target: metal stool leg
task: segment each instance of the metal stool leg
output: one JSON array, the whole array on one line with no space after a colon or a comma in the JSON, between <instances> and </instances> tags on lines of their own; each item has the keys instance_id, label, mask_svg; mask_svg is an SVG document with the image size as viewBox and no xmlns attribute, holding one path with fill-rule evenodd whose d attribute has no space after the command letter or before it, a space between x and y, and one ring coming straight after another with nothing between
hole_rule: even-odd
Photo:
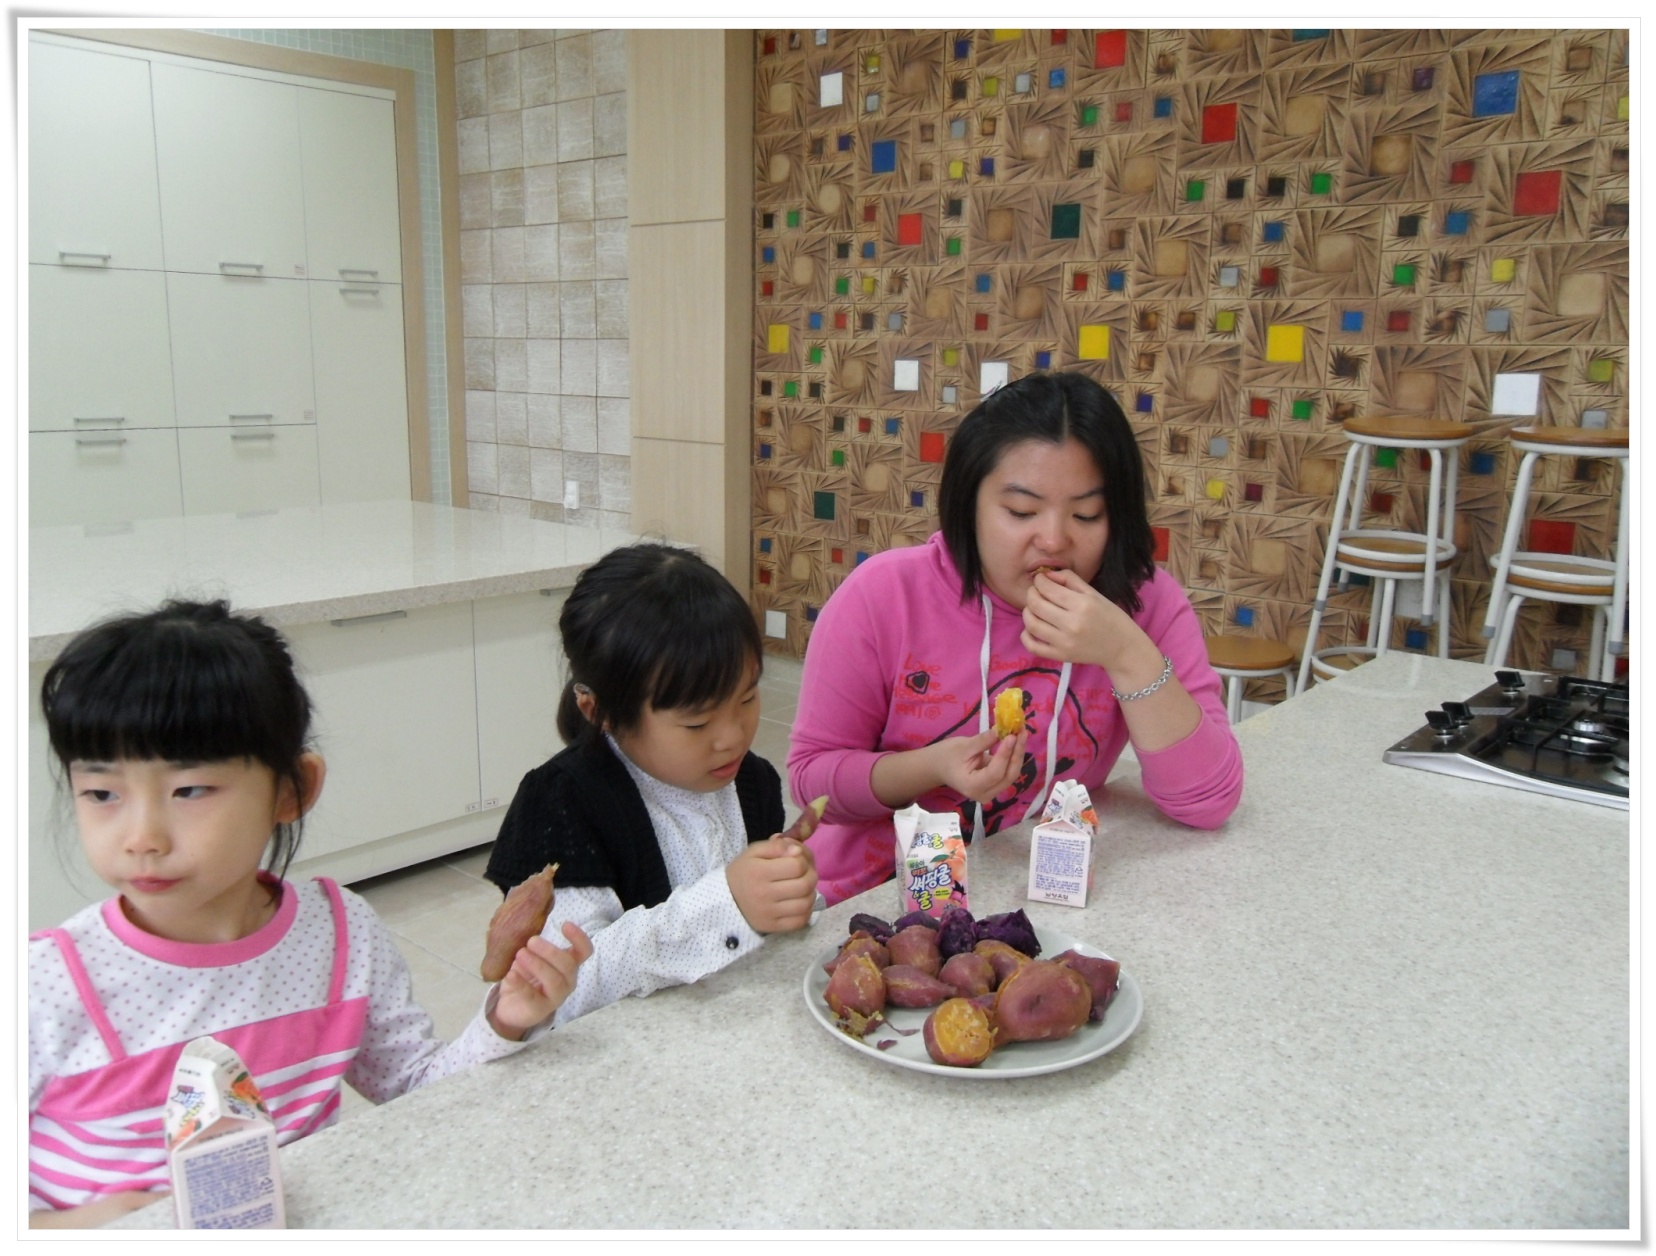
<instances>
[{"instance_id":1,"label":"metal stool leg","mask_svg":"<svg viewBox=\"0 0 1656 1256\"><path fill-rule=\"evenodd\" d=\"M1497 559L1494 579L1482 634L1485 638L1492 637L1501 618L1512 556L1518 549L1518 539L1526 513L1528 494L1538 453L1531 451L1524 454L1517 474L1502 543Z\"/></svg>"},{"instance_id":2,"label":"metal stool leg","mask_svg":"<svg viewBox=\"0 0 1656 1256\"><path fill-rule=\"evenodd\" d=\"M1609 682L1614 680L1614 657L1605 648L1606 626L1608 622L1608 608L1595 605L1592 609L1592 623L1589 653L1590 664L1580 669L1583 675L1598 673L1598 679Z\"/></svg>"},{"instance_id":3,"label":"metal stool leg","mask_svg":"<svg viewBox=\"0 0 1656 1256\"><path fill-rule=\"evenodd\" d=\"M1378 657L1389 651L1397 585L1396 580L1384 580L1381 601L1381 610L1377 619L1373 617L1371 607L1371 641Z\"/></svg>"},{"instance_id":4,"label":"metal stool leg","mask_svg":"<svg viewBox=\"0 0 1656 1256\"><path fill-rule=\"evenodd\" d=\"M1625 459L1616 459L1623 469L1619 504L1612 602L1606 613L1607 640L1602 658L1602 680L1613 681L1615 672L1615 657L1626 652L1623 629L1627 605L1628 567L1629 560L1628 541L1629 518L1627 473L1630 465Z\"/></svg>"},{"instance_id":5,"label":"metal stool leg","mask_svg":"<svg viewBox=\"0 0 1656 1256\"><path fill-rule=\"evenodd\" d=\"M1337 558L1340 535L1356 466L1361 461L1360 454L1364 447L1354 443L1348 451L1332 517L1318 589L1313 604L1313 613L1304 648L1299 678L1300 689L1308 688L1316 647L1316 643Z\"/></svg>"},{"instance_id":6,"label":"metal stool leg","mask_svg":"<svg viewBox=\"0 0 1656 1256\"><path fill-rule=\"evenodd\" d=\"M1509 593L1497 636L1487 659L1489 667L1503 667L1515 628L1515 622L1525 598L1521 595Z\"/></svg>"}]
</instances>

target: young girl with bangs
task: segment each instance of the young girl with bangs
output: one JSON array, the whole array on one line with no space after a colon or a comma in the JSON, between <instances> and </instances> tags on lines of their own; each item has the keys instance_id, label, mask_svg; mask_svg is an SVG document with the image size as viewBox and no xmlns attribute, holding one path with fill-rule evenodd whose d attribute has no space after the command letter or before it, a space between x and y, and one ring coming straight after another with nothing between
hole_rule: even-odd
<instances>
[{"instance_id":1,"label":"young girl with bangs","mask_svg":"<svg viewBox=\"0 0 1656 1256\"><path fill-rule=\"evenodd\" d=\"M556 719L567 748L525 776L502 823L485 875L505 892L555 862L555 904L543 937L569 921L593 935L593 953L551 1024L561 1024L625 997L698 980L758 949L767 934L803 928L816 902L816 871L809 847L779 834L785 822L780 778L771 764L751 751L759 720L762 647L752 612L728 581L692 551L644 543L612 551L580 576L565 603L559 625L569 676Z\"/></svg>"},{"instance_id":2,"label":"young girl with bangs","mask_svg":"<svg viewBox=\"0 0 1656 1256\"><path fill-rule=\"evenodd\" d=\"M81 841L91 868L118 893L29 941L29 1182L31 1226L94 1227L154 1200L170 1185L160 1119L183 1044L208 1034L236 1050L258 1083L284 1145L337 1121L342 1083L377 1103L523 1047L526 1031L548 1020L570 992L591 943L574 925L563 931L569 948L532 938L457 1041L444 1045L413 996L410 974L390 934L363 899L323 878L294 884L283 879L326 773L323 759L308 746L311 706L281 634L256 617L232 614L226 603L169 602L154 612L111 620L78 635L46 672L41 695L52 753L67 776Z\"/></svg>"}]
</instances>

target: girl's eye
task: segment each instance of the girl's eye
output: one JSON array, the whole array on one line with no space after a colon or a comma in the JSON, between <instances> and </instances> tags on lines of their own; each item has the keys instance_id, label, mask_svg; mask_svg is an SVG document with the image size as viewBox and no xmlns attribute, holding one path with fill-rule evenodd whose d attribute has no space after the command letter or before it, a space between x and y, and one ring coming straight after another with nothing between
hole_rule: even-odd
<instances>
[{"instance_id":1,"label":"girl's eye","mask_svg":"<svg viewBox=\"0 0 1656 1256\"><path fill-rule=\"evenodd\" d=\"M707 724L704 722L702 723L687 724L682 726L691 731L700 731L706 728Z\"/></svg>"},{"instance_id":2,"label":"girl's eye","mask_svg":"<svg viewBox=\"0 0 1656 1256\"><path fill-rule=\"evenodd\" d=\"M79 792L81 797L95 803L103 803L109 801L113 795L112 791L104 789L85 789Z\"/></svg>"},{"instance_id":3,"label":"girl's eye","mask_svg":"<svg viewBox=\"0 0 1656 1256\"><path fill-rule=\"evenodd\" d=\"M1008 513L1014 518L1021 521L1029 519L1034 517L1034 512L1025 512L1009 509Z\"/></svg>"},{"instance_id":4,"label":"girl's eye","mask_svg":"<svg viewBox=\"0 0 1656 1256\"><path fill-rule=\"evenodd\" d=\"M178 787L174 791L175 796L186 800L199 798L205 796L209 791L211 787L206 785L187 785Z\"/></svg>"},{"instance_id":5,"label":"girl's eye","mask_svg":"<svg viewBox=\"0 0 1656 1256\"><path fill-rule=\"evenodd\" d=\"M1078 514L1073 517L1078 521L1087 524L1098 522L1103 516L1103 512L1099 512L1091 515L1082 515Z\"/></svg>"}]
</instances>

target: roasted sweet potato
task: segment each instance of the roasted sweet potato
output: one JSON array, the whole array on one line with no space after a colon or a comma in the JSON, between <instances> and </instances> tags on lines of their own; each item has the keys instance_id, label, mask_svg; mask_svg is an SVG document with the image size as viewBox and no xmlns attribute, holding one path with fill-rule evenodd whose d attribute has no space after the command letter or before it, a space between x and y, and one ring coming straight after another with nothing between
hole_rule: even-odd
<instances>
[{"instance_id":1,"label":"roasted sweet potato","mask_svg":"<svg viewBox=\"0 0 1656 1256\"><path fill-rule=\"evenodd\" d=\"M483 979L490 982L500 981L506 976L519 949L541 932L551 912L555 898L553 879L558 865L552 864L512 889L494 913L487 929L486 952L480 970Z\"/></svg>"},{"instance_id":2,"label":"roasted sweet potato","mask_svg":"<svg viewBox=\"0 0 1656 1256\"><path fill-rule=\"evenodd\" d=\"M894 1007L913 1008L934 1007L956 994L955 989L935 976L910 966L893 964L881 971L885 983L887 1004Z\"/></svg>"},{"instance_id":3,"label":"roasted sweet potato","mask_svg":"<svg viewBox=\"0 0 1656 1256\"><path fill-rule=\"evenodd\" d=\"M995 1019L1001 1042L1042 1041L1068 1037L1088 1021L1093 998L1086 980L1072 968L1052 961L1032 960L1003 980L997 992Z\"/></svg>"},{"instance_id":4,"label":"roasted sweet potato","mask_svg":"<svg viewBox=\"0 0 1656 1256\"><path fill-rule=\"evenodd\" d=\"M819 824L828 801L828 796L824 795L817 798L805 807L793 825L783 832L780 836L803 842L812 835Z\"/></svg>"},{"instance_id":5,"label":"roasted sweet potato","mask_svg":"<svg viewBox=\"0 0 1656 1256\"><path fill-rule=\"evenodd\" d=\"M938 944L938 931L917 924L898 930L885 944L892 963L912 966L931 976L936 976L940 970L942 959Z\"/></svg>"},{"instance_id":6,"label":"roasted sweet potato","mask_svg":"<svg viewBox=\"0 0 1656 1256\"><path fill-rule=\"evenodd\" d=\"M994 729L998 737L1014 736L1025 728L1024 699L1024 691L1017 687L1009 687L998 694L994 702L993 719Z\"/></svg>"},{"instance_id":7,"label":"roasted sweet potato","mask_svg":"<svg viewBox=\"0 0 1656 1256\"><path fill-rule=\"evenodd\" d=\"M966 998L952 998L939 1005L927 1018L923 1027L923 1039L929 1056L939 1064L958 1067L975 1067L988 1057L995 1044L996 1034L989 1014L981 1007Z\"/></svg>"}]
</instances>

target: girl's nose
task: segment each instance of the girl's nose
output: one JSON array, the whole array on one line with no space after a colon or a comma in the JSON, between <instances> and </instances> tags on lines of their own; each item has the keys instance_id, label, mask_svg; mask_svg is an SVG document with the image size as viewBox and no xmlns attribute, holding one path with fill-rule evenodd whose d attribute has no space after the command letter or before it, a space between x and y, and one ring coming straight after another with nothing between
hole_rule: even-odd
<instances>
[{"instance_id":1,"label":"girl's nose","mask_svg":"<svg viewBox=\"0 0 1656 1256\"><path fill-rule=\"evenodd\" d=\"M164 854L170 849L170 842L160 807L136 801L130 808L125 846L128 852L135 855Z\"/></svg>"}]
</instances>

